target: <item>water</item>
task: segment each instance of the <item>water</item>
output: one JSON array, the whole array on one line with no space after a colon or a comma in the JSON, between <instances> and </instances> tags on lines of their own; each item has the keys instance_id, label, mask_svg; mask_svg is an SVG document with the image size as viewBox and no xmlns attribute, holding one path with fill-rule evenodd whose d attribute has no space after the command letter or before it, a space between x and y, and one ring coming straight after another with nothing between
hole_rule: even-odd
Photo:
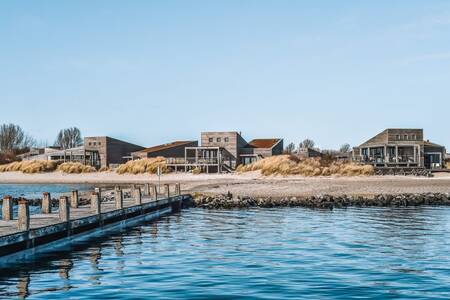
<instances>
[{"instance_id":1,"label":"water","mask_svg":"<svg viewBox=\"0 0 450 300\"><path fill-rule=\"evenodd\" d=\"M91 189L94 187L92 185L82 184L0 184L0 197L3 197L5 195L10 195L16 198L19 197L23 197L31 199L42 198L42 194L45 192L51 193L52 197L56 197L63 193L67 193L73 190L79 190L81 191Z\"/></svg>"},{"instance_id":2,"label":"water","mask_svg":"<svg viewBox=\"0 0 450 300\"><path fill-rule=\"evenodd\" d=\"M73 190L85 191L90 189L94 189L92 185L82 184L0 184L0 196L2 199L4 195L9 195L15 198L22 197L29 199L42 199L44 192L49 192L53 198L58 198L61 194L70 192ZM40 206L30 206L30 214L37 214L41 212ZM17 208L16 204L13 208L13 217L16 218L17 216ZM2 216L1 205L0 206L0 217Z\"/></svg>"},{"instance_id":3,"label":"water","mask_svg":"<svg viewBox=\"0 0 450 300\"><path fill-rule=\"evenodd\" d=\"M96 238L33 260L0 270L0 298L23 296L44 299L68 298L129 299L149 298L160 299L291 299L295 298L318 299L354 299L358 298L403 299L450 298L450 208L422 207L418 208L353 208L328 211L291 208L236 210L211 210L193 209L127 230L118 231L106 238Z\"/></svg>"}]
</instances>

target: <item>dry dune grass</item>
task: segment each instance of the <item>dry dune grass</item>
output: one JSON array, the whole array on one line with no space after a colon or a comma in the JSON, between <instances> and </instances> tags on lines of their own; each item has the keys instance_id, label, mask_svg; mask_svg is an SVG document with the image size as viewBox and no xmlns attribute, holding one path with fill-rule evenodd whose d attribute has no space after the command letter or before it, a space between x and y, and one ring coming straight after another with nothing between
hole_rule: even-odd
<instances>
[{"instance_id":1,"label":"dry dune grass","mask_svg":"<svg viewBox=\"0 0 450 300\"><path fill-rule=\"evenodd\" d=\"M32 160L30 161L26 161L14 162L4 165L0 165L0 172L17 172L30 173L28 174L34 173L51 172L56 170L58 163L54 161L36 160Z\"/></svg>"},{"instance_id":2,"label":"dry dune grass","mask_svg":"<svg viewBox=\"0 0 450 300\"><path fill-rule=\"evenodd\" d=\"M141 174L146 173L157 174L158 165L160 167L162 172L166 173L168 170L165 157L157 157L155 158L147 158L130 161L126 163L119 166L116 171L119 174Z\"/></svg>"},{"instance_id":3,"label":"dry dune grass","mask_svg":"<svg viewBox=\"0 0 450 300\"><path fill-rule=\"evenodd\" d=\"M109 172L113 170L109 167L105 166L104 166L102 167L97 171L100 172Z\"/></svg>"},{"instance_id":4,"label":"dry dune grass","mask_svg":"<svg viewBox=\"0 0 450 300\"><path fill-rule=\"evenodd\" d=\"M317 158L312 158L304 160L301 160L294 156L286 155L280 155L266 158L245 166L242 165L237 168L237 172L260 171L262 175L268 176L271 175L300 175L309 177L316 176L332 176L330 175L347 176L374 175L374 167L365 165L364 166L348 163L331 162Z\"/></svg>"},{"instance_id":5,"label":"dry dune grass","mask_svg":"<svg viewBox=\"0 0 450 300\"><path fill-rule=\"evenodd\" d=\"M93 167L81 164L82 163L74 162L68 162L60 164L57 168L57 170L62 172L65 173L75 174L96 172L96 169Z\"/></svg>"}]
</instances>

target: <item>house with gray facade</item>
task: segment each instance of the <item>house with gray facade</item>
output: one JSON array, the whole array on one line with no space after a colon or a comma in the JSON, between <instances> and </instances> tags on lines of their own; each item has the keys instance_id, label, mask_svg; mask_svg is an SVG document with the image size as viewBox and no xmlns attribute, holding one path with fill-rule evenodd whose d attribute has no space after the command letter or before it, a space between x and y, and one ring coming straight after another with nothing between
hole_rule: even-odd
<instances>
[{"instance_id":1,"label":"house with gray facade","mask_svg":"<svg viewBox=\"0 0 450 300\"><path fill-rule=\"evenodd\" d=\"M424 139L423 129L399 129L391 128L383 131L359 146L353 148L352 155L352 161L372 165L376 168L413 168L440 169L444 167L446 150L444 146L434 143Z\"/></svg>"}]
</instances>

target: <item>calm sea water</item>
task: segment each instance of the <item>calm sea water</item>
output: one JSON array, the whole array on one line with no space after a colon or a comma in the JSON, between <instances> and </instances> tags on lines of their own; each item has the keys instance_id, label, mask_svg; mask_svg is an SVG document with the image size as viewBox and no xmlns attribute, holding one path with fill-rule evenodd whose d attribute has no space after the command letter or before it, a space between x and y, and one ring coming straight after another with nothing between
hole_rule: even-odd
<instances>
[{"instance_id":1,"label":"calm sea water","mask_svg":"<svg viewBox=\"0 0 450 300\"><path fill-rule=\"evenodd\" d=\"M82 184L49 184L45 185L39 184L0 184L0 197L3 197L5 195L10 195L14 197L37 198L42 198L42 194L45 192L51 193L52 197L55 197L62 193L66 193L75 190L84 190L93 189L92 185Z\"/></svg>"},{"instance_id":2,"label":"calm sea water","mask_svg":"<svg viewBox=\"0 0 450 300\"><path fill-rule=\"evenodd\" d=\"M86 190L93 189L93 185L81 184L49 184L45 185L39 184L0 184L0 198L6 195L10 195L14 197L14 198L23 197L30 199L35 199L42 198L44 192L49 192L53 198L57 198L60 194L65 193L71 192L73 190L85 191ZM40 206L30 206L30 214L37 214L41 212ZM17 206L13 206L13 212L15 218L17 215ZM0 218L2 214L0 209Z\"/></svg>"},{"instance_id":3,"label":"calm sea water","mask_svg":"<svg viewBox=\"0 0 450 300\"><path fill-rule=\"evenodd\" d=\"M316 299L405 299L450 298L450 208L422 207L418 208L353 208L328 211L293 208L239 210L212 210L192 209L132 229L119 231L107 237L93 239L47 255L0 270L0 296L5 298L21 296L44 299L92 298L103 299L127 298L132 299L148 298L159 299L293 299L297 298Z\"/></svg>"}]
</instances>

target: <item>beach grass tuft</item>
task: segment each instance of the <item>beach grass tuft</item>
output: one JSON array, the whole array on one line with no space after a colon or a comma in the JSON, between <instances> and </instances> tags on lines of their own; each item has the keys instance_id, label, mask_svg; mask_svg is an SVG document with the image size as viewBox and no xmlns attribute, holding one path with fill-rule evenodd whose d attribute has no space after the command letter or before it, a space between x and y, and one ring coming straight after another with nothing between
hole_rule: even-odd
<instances>
[{"instance_id":1,"label":"beach grass tuft","mask_svg":"<svg viewBox=\"0 0 450 300\"><path fill-rule=\"evenodd\" d=\"M94 167L85 165L77 162L66 162L61 164L57 167L57 171L60 171L64 173L74 174L89 173L96 172L96 170Z\"/></svg>"},{"instance_id":2,"label":"beach grass tuft","mask_svg":"<svg viewBox=\"0 0 450 300\"><path fill-rule=\"evenodd\" d=\"M58 165L58 163L54 161L38 160L32 160L30 161L26 161L14 162L4 165L0 165L0 172L21 172L31 174L35 173L50 172L55 171Z\"/></svg>"},{"instance_id":3,"label":"beach grass tuft","mask_svg":"<svg viewBox=\"0 0 450 300\"><path fill-rule=\"evenodd\" d=\"M324 160L320 158L310 158L302 160L292 155L278 155L259 160L251 164L238 166L237 171L239 173L254 171L260 171L262 175L266 176L275 175L300 175L308 177L321 176L366 176L375 174L372 166L364 165L358 165L351 163L346 163L327 160Z\"/></svg>"},{"instance_id":4,"label":"beach grass tuft","mask_svg":"<svg viewBox=\"0 0 450 300\"><path fill-rule=\"evenodd\" d=\"M156 157L154 158L146 158L135 160L129 161L126 163L119 166L115 171L119 174L142 174L146 173L155 174L157 173L158 165L160 168L162 173L167 173L168 171L166 160L164 157Z\"/></svg>"}]
</instances>

